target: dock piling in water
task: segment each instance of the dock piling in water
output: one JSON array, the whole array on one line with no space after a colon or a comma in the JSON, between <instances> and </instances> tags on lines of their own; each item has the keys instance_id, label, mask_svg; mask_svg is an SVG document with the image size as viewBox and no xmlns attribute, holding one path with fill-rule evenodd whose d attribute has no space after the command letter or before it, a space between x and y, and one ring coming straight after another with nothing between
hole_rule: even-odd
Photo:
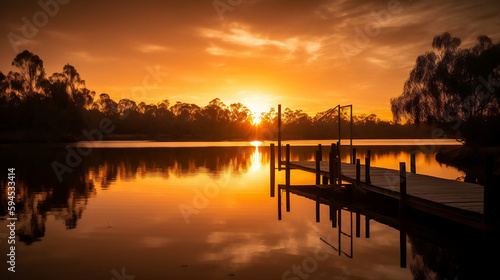
<instances>
[{"instance_id":1,"label":"dock piling in water","mask_svg":"<svg viewBox=\"0 0 500 280\"><path fill-rule=\"evenodd\" d=\"M360 172L361 168L360 163L360 159L357 159L356 162L356 184L359 184L361 179L361 175Z\"/></svg>"},{"instance_id":2,"label":"dock piling in water","mask_svg":"<svg viewBox=\"0 0 500 280\"><path fill-rule=\"evenodd\" d=\"M272 142L270 145L270 179L271 187L270 191L271 193L271 197L274 197L275 195L275 146Z\"/></svg>"},{"instance_id":3,"label":"dock piling in water","mask_svg":"<svg viewBox=\"0 0 500 280\"><path fill-rule=\"evenodd\" d=\"M334 153L332 150L329 154L329 170L330 184L333 185L335 184L334 173Z\"/></svg>"},{"instance_id":4,"label":"dock piling in water","mask_svg":"<svg viewBox=\"0 0 500 280\"><path fill-rule=\"evenodd\" d=\"M281 104L279 104L278 107L278 171L281 171L282 157L281 152L282 154L281 132Z\"/></svg>"},{"instance_id":5,"label":"dock piling in water","mask_svg":"<svg viewBox=\"0 0 500 280\"><path fill-rule=\"evenodd\" d=\"M318 144L319 156L319 161L322 161L322 145L320 144Z\"/></svg>"},{"instance_id":6,"label":"dock piling in water","mask_svg":"<svg viewBox=\"0 0 500 280\"><path fill-rule=\"evenodd\" d=\"M404 215L405 206L406 202L407 185L406 178L406 163L404 162L400 162L400 176L399 174L400 180L400 191L399 210L400 216Z\"/></svg>"},{"instance_id":7,"label":"dock piling in water","mask_svg":"<svg viewBox=\"0 0 500 280\"><path fill-rule=\"evenodd\" d=\"M316 183L318 186L321 182L320 166L321 158L320 159L321 152L322 151L318 150L316 152L315 162L316 160Z\"/></svg>"},{"instance_id":8,"label":"dock piling in water","mask_svg":"<svg viewBox=\"0 0 500 280\"><path fill-rule=\"evenodd\" d=\"M413 151L412 150L411 155L410 159L411 158L410 162L411 168L410 166L411 173L415 174L416 172L416 165L415 152Z\"/></svg>"},{"instance_id":9,"label":"dock piling in water","mask_svg":"<svg viewBox=\"0 0 500 280\"><path fill-rule=\"evenodd\" d=\"M286 146L286 211L289 212L290 212L290 146L288 143Z\"/></svg>"}]
</instances>

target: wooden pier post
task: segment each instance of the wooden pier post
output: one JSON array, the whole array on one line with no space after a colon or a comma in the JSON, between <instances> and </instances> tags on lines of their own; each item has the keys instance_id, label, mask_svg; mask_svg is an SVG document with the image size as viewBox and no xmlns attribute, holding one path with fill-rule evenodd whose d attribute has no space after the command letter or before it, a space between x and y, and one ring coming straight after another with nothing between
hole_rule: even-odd
<instances>
[{"instance_id":1,"label":"wooden pier post","mask_svg":"<svg viewBox=\"0 0 500 280\"><path fill-rule=\"evenodd\" d=\"M316 193L317 191L316 200L316 222L319 223L320 223L320 188L317 188Z\"/></svg>"},{"instance_id":2,"label":"wooden pier post","mask_svg":"<svg viewBox=\"0 0 500 280\"><path fill-rule=\"evenodd\" d=\"M485 164L484 169L485 167L484 186L484 194L483 192L484 198L484 213L483 220L484 218L484 223L489 224L492 222L494 214L493 207L494 209L493 188L496 186L493 186L493 182L494 160L492 156L488 155L485 159Z\"/></svg>"},{"instance_id":3,"label":"wooden pier post","mask_svg":"<svg viewBox=\"0 0 500 280\"><path fill-rule=\"evenodd\" d=\"M281 133L281 104L279 104L278 107L278 171L281 171L282 159L282 152Z\"/></svg>"},{"instance_id":4,"label":"wooden pier post","mask_svg":"<svg viewBox=\"0 0 500 280\"><path fill-rule=\"evenodd\" d=\"M290 212L290 146L288 143L286 146L286 211L289 212Z\"/></svg>"},{"instance_id":5,"label":"wooden pier post","mask_svg":"<svg viewBox=\"0 0 500 280\"><path fill-rule=\"evenodd\" d=\"M406 234L405 230L401 228L400 231L400 267L402 268L406 268L407 264L406 256L407 252L406 245Z\"/></svg>"},{"instance_id":6,"label":"wooden pier post","mask_svg":"<svg viewBox=\"0 0 500 280\"><path fill-rule=\"evenodd\" d=\"M370 238L370 219L365 214L365 238Z\"/></svg>"},{"instance_id":7,"label":"wooden pier post","mask_svg":"<svg viewBox=\"0 0 500 280\"><path fill-rule=\"evenodd\" d=\"M315 162L316 160L316 185L322 184L321 183L320 164L321 159L320 158L320 150L317 150L316 153Z\"/></svg>"},{"instance_id":8,"label":"wooden pier post","mask_svg":"<svg viewBox=\"0 0 500 280\"><path fill-rule=\"evenodd\" d=\"M319 154L319 161L322 161L322 144L318 144L318 149L320 153Z\"/></svg>"},{"instance_id":9,"label":"wooden pier post","mask_svg":"<svg viewBox=\"0 0 500 280\"><path fill-rule=\"evenodd\" d=\"M371 153L371 152L369 149L367 152L367 157L365 159L365 181L368 185L369 184L371 183L370 172Z\"/></svg>"},{"instance_id":10,"label":"wooden pier post","mask_svg":"<svg viewBox=\"0 0 500 280\"><path fill-rule=\"evenodd\" d=\"M351 164L356 164L356 148L352 148L352 153Z\"/></svg>"},{"instance_id":11,"label":"wooden pier post","mask_svg":"<svg viewBox=\"0 0 500 280\"><path fill-rule=\"evenodd\" d=\"M415 151L412 151L411 154L410 167L411 165L410 169L411 173L415 174L416 172L416 162Z\"/></svg>"},{"instance_id":12,"label":"wooden pier post","mask_svg":"<svg viewBox=\"0 0 500 280\"><path fill-rule=\"evenodd\" d=\"M361 217L360 213L356 213L356 237L359 238L360 236L360 231Z\"/></svg>"},{"instance_id":13,"label":"wooden pier post","mask_svg":"<svg viewBox=\"0 0 500 280\"><path fill-rule=\"evenodd\" d=\"M334 156L334 152L332 150L329 154L329 169L330 185L335 185L335 181L336 181L334 177L334 160L335 160Z\"/></svg>"},{"instance_id":14,"label":"wooden pier post","mask_svg":"<svg viewBox=\"0 0 500 280\"><path fill-rule=\"evenodd\" d=\"M338 181L337 185L340 187L342 186L342 181L341 164L341 143L340 140L337 144L337 172L336 177Z\"/></svg>"},{"instance_id":15,"label":"wooden pier post","mask_svg":"<svg viewBox=\"0 0 500 280\"><path fill-rule=\"evenodd\" d=\"M330 220L332 221L332 228L336 228L337 224L337 211L334 207L334 204L333 200L330 200L329 205Z\"/></svg>"},{"instance_id":16,"label":"wooden pier post","mask_svg":"<svg viewBox=\"0 0 500 280\"><path fill-rule=\"evenodd\" d=\"M338 250L340 256L341 254L341 244L342 226L342 208L340 208L338 212L338 233L339 231L338 238Z\"/></svg>"},{"instance_id":17,"label":"wooden pier post","mask_svg":"<svg viewBox=\"0 0 500 280\"><path fill-rule=\"evenodd\" d=\"M407 183L406 180L406 166L405 162L400 162L400 194L399 207L399 211L400 217L403 217L404 215L406 200Z\"/></svg>"},{"instance_id":18,"label":"wooden pier post","mask_svg":"<svg viewBox=\"0 0 500 280\"><path fill-rule=\"evenodd\" d=\"M282 220L282 208L281 206L282 202L282 198L281 189L278 185L278 220Z\"/></svg>"},{"instance_id":19,"label":"wooden pier post","mask_svg":"<svg viewBox=\"0 0 500 280\"><path fill-rule=\"evenodd\" d=\"M360 170L361 168L360 163L360 159L357 159L356 162L356 184L358 184L359 186L361 177Z\"/></svg>"},{"instance_id":20,"label":"wooden pier post","mask_svg":"<svg viewBox=\"0 0 500 280\"><path fill-rule=\"evenodd\" d=\"M271 186L270 193L271 197L275 197L275 146L272 142L270 145L270 182Z\"/></svg>"}]
</instances>

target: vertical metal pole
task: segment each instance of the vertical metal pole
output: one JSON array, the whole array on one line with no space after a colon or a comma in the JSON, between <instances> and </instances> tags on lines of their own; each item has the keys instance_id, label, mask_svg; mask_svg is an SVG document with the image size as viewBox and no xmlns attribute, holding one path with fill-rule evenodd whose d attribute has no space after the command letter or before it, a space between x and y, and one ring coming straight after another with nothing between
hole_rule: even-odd
<instances>
[{"instance_id":1,"label":"vertical metal pole","mask_svg":"<svg viewBox=\"0 0 500 280\"><path fill-rule=\"evenodd\" d=\"M278 171L281 171L282 157L282 152L281 133L281 104L279 104L278 107Z\"/></svg>"}]
</instances>

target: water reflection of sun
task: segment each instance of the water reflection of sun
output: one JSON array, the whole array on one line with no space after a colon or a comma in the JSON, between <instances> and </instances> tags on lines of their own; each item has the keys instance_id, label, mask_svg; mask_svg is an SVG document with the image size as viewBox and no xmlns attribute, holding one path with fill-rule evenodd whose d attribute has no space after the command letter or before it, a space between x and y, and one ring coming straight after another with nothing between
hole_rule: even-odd
<instances>
[{"instance_id":1,"label":"water reflection of sun","mask_svg":"<svg viewBox=\"0 0 500 280\"><path fill-rule=\"evenodd\" d=\"M254 142L258 142L259 141L255 141L251 143L255 146L255 150L253 154L252 153L251 164L251 170L254 171L260 170L261 168L260 156L259 147L260 146L261 142L259 142L260 144L258 145L253 144Z\"/></svg>"}]
</instances>

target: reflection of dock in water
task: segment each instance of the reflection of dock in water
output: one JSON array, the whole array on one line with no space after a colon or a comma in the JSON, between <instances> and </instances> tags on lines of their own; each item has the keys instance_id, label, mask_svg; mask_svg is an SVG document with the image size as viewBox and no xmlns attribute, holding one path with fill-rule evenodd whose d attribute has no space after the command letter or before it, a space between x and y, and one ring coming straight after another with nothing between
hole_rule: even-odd
<instances>
[{"instance_id":1,"label":"reflection of dock in water","mask_svg":"<svg viewBox=\"0 0 500 280\"><path fill-rule=\"evenodd\" d=\"M374 222L386 225L399 231L400 266L403 268L407 267L407 238L411 236L432 242L453 251L466 252L467 255L473 255L490 250L494 253L498 245L494 235L485 235L483 231L460 224L451 222L442 218L432 218L429 214L413 210L408 211L404 216L398 214L399 205L389 198L369 193L362 195L353 192L358 191L347 188L326 189L316 188L306 185L295 185L288 186L279 183L277 187L278 219L283 220L282 211L293 212L290 196L292 194L315 202L315 218L317 223L328 217L331 222L332 229L337 233L338 239L331 242L322 241L333 248L339 255L344 255L349 258L355 257L355 240L361 238L371 239L370 224ZM325 206L329 209L324 211ZM348 243L344 242L347 237ZM324 212L320 211L322 207Z\"/></svg>"}]
</instances>

